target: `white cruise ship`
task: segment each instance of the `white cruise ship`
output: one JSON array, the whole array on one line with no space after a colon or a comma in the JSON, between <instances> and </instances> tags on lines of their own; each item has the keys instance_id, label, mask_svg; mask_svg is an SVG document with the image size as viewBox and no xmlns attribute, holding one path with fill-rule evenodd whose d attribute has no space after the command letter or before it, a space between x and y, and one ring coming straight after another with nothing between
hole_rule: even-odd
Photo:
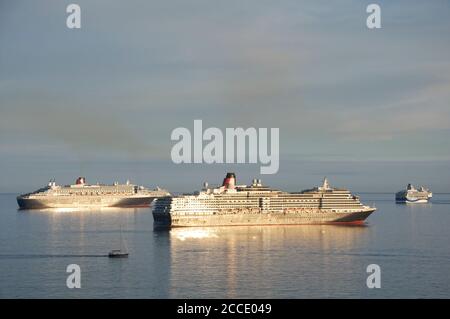
<instances>
[{"instance_id":1,"label":"white cruise ship","mask_svg":"<svg viewBox=\"0 0 450 319\"><path fill-rule=\"evenodd\" d=\"M403 190L396 193L396 202L403 203L427 203L432 196L432 192L428 189L422 186L418 189L415 188L412 184L408 184L406 190Z\"/></svg>"},{"instance_id":2,"label":"white cruise ship","mask_svg":"<svg viewBox=\"0 0 450 319\"><path fill-rule=\"evenodd\" d=\"M264 186L260 180L253 180L252 185L236 185L235 173L228 173L221 186L209 189L207 184L200 192L191 195L169 196L159 198L154 202L153 213L155 227L209 226L240 225L273 225L306 224L345 223L360 224L373 212L376 208L363 205L357 196L351 194L347 189L331 188L326 178L321 186L295 193L286 192Z\"/></svg>"}]
</instances>

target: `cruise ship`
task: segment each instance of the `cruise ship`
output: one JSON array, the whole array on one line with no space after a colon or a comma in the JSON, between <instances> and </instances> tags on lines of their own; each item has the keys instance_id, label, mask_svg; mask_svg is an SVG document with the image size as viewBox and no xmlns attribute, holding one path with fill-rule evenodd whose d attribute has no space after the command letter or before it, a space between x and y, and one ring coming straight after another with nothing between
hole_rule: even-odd
<instances>
[{"instance_id":1,"label":"cruise ship","mask_svg":"<svg viewBox=\"0 0 450 319\"><path fill-rule=\"evenodd\" d=\"M251 185L236 185L236 178L234 173L228 173L221 186L214 188L208 188L207 182L202 190L191 195L168 196L158 198L153 205L154 226L157 228L199 226L255 225L274 225L319 224L337 223L362 224L368 216L374 212L376 208L363 205L357 196L353 195L346 189L332 188L325 177L321 186L295 193L286 192L264 186L260 180L254 179Z\"/></svg>"},{"instance_id":2,"label":"cruise ship","mask_svg":"<svg viewBox=\"0 0 450 319\"><path fill-rule=\"evenodd\" d=\"M87 184L85 177L79 177L74 184L62 186L56 184L54 180L50 181L47 186L30 193L21 195L17 197L18 206L22 209L64 208L114 207L148 207L156 197L171 195L166 190L160 189L150 190L142 186L133 185L128 181L124 184L115 183L111 185L97 184L91 185Z\"/></svg>"},{"instance_id":3,"label":"cruise ship","mask_svg":"<svg viewBox=\"0 0 450 319\"><path fill-rule=\"evenodd\" d=\"M412 184L408 184L406 190L403 190L396 193L396 202L401 203L427 203L432 196L432 192L428 189L424 187L423 186L418 189L415 188Z\"/></svg>"}]
</instances>

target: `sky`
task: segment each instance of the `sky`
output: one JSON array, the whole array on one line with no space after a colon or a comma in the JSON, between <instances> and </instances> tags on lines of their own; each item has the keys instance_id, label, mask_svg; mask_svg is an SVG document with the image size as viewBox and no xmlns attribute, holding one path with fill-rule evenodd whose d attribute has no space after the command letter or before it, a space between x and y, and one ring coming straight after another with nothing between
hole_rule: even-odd
<instances>
[{"instance_id":1,"label":"sky","mask_svg":"<svg viewBox=\"0 0 450 319\"><path fill-rule=\"evenodd\" d=\"M28 192L40 186L52 178L63 184L72 183L78 175L85 175L90 182L107 182L131 180L147 186L159 185L177 191L196 190L205 179L212 184L219 183L226 171L236 171L239 181L246 182L259 173L260 164L235 165L173 164L170 157L172 130L178 127L193 129L194 119L203 119L203 127L276 127L280 129L280 169L278 174L261 176L269 183L280 188L296 190L317 185L326 174L332 183L362 191L396 191L410 182L425 184L437 191L450 193L450 1L336 1L200 0L140 1L96 0L48 1L0 0L0 192ZM81 30L71 30L66 27L66 6L75 2L81 6ZM381 29L371 30L366 27L366 6L375 2L381 6Z\"/></svg>"}]
</instances>

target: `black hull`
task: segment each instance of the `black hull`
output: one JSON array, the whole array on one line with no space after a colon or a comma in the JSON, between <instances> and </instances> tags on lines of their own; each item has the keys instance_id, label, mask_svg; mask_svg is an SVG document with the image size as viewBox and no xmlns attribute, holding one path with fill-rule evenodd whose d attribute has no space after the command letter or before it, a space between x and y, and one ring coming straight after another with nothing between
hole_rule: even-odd
<instances>
[{"instance_id":1,"label":"black hull","mask_svg":"<svg viewBox=\"0 0 450 319\"><path fill-rule=\"evenodd\" d=\"M361 225L376 209L368 209L366 210L346 213L326 212L319 212L314 214L301 212L293 213L277 213L241 214L221 214L205 215L201 216L197 215L173 215L169 213L153 213L155 229L163 229L177 227L229 226L274 225L301 225L334 224Z\"/></svg>"},{"instance_id":2,"label":"black hull","mask_svg":"<svg viewBox=\"0 0 450 319\"><path fill-rule=\"evenodd\" d=\"M17 199L17 203L18 203L20 209L25 209L23 210L30 209L40 209L51 208L40 201L33 199L27 199L18 197Z\"/></svg>"},{"instance_id":3,"label":"black hull","mask_svg":"<svg viewBox=\"0 0 450 319\"><path fill-rule=\"evenodd\" d=\"M111 258L128 258L129 254L127 253L123 253L125 254L108 254L108 257Z\"/></svg>"},{"instance_id":4,"label":"black hull","mask_svg":"<svg viewBox=\"0 0 450 319\"><path fill-rule=\"evenodd\" d=\"M96 199L92 200L88 199L76 202L70 199L64 199L64 201L58 198L45 198L41 199L29 198L18 196L17 201L19 208L23 210L57 208L80 208L115 207L123 208L138 207L149 207L154 199L154 197L144 197L124 198L120 198L104 201Z\"/></svg>"}]
</instances>

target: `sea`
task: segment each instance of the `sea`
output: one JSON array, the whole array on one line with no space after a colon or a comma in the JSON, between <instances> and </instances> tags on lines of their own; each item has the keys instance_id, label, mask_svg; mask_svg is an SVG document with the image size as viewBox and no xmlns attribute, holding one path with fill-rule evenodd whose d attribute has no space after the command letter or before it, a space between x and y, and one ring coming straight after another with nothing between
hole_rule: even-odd
<instances>
[{"instance_id":1,"label":"sea","mask_svg":"<svg viewBox=\"0 0 450 319\"><path fill-rule=\"evenodd\" d=\"M369 217L364 226L324 225L181 228L169 230L154 230L151 208L122 209L114 208L87 210L18 210L15 198L18 194L0 194L0 298L416 298L450 298L450 194L434 194L432 201L426 204L396 204L393 193L359 193L362 203L377 206L377 211ZM126 247L130 257L113 259L107 257L109 250ZM68 284L74 274L71 264L79 268L79 289Z\"/></svg>"}]
</instances>

